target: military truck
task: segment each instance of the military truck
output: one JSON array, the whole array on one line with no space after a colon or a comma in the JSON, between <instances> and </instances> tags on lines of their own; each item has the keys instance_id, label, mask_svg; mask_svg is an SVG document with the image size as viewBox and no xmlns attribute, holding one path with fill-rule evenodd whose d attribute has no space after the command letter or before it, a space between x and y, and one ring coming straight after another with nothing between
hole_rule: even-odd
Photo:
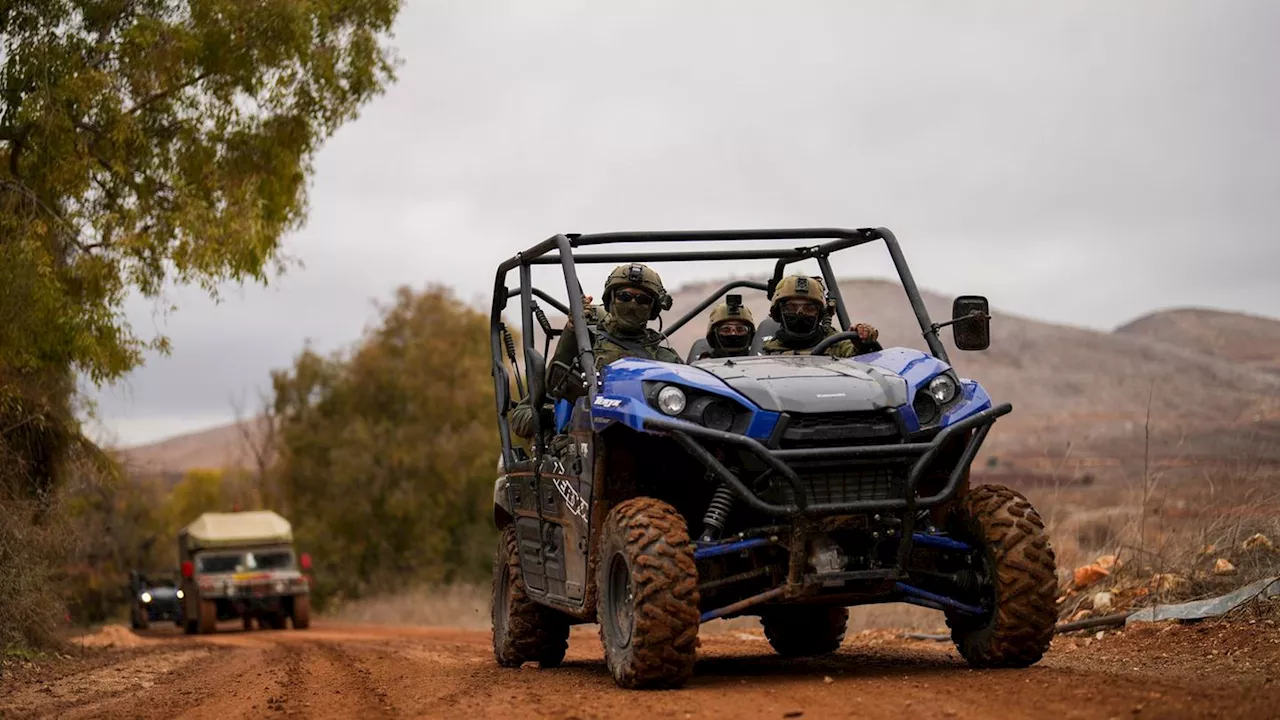
<instances>
[{"instance_id":1,"label":"military truck","mask_svg":"<svg viewBox=\"0 0 1280 720\"><path fill-rule=\"evenodd\" d=\"M259 628L284 629L289 618L295 630L309 627L310 611L310 582L306 573L312 567L309 554L295 554L291 525L286 519L271 511L245 511L226 513L205 513L180 531L178 538L185 631L189 634L215 632L217 622L239 618L247 631L257 619Z\"/></svg>"}]
</instances>

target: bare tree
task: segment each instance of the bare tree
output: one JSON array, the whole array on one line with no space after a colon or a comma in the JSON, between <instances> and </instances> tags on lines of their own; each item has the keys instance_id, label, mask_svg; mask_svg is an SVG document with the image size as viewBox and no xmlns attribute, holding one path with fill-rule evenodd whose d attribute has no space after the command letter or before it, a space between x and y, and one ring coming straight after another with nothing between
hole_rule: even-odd
<instances>
[{"instance_id":1,"label":"bare tree","mask_svg":"<svg viewBox=\"0 0 1280 720\"><path fill-rule=\"evenodd\" d=\"M247 453L254 486L260 501L265 507L271 507L277 504L279 500L271 479L271 467L275 459L277 449L279 422L273 410L273 403L270 395L260 389L257 391L259 411L251 417L246 417L243 407L243 403L234 398L230 399L238 430L240 434L242 451Z\"/></svg>"}]
</instances>

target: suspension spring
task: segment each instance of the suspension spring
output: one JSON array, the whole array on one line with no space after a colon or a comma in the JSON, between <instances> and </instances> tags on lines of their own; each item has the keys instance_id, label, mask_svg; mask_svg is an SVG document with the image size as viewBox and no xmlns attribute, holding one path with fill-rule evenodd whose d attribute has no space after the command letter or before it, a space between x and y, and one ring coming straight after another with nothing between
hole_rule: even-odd
<instances>
[{"instance_id":1,"label":"suspension spring","mask_svg":"<svg viewBox=\"0 0 1280 720\"><path fill-rule=\"evenodd\" d=\"M545 335L549 336L553 334L553 329L544 311L537 303L532 303L532 311L537 321L544 332Z\"/></svg>"},{"instance_id":2,"label":"suspension spring","mask_svg":"<svg viewBox=\"0 0 1280 720\"><path fill-rule=\"evenodd\" d=\"M734 503L733 493L727 484L721 484L716 490L703 518L704 530L700 540L705 541L712 541L717 540L724 529L730 512Z\"/></svg>"},{"instance_id":3,"label":"suspension spring","mask_svg":"<svg viewBox=\"0 0 1280 720\"><path fill-rule=\"evenodd\" d=\"M502 329L503 339L504 344L509 358L514 365L516 362L516 351L513 336L509 330L504 326Z\"/></svg>"}]
</instances>

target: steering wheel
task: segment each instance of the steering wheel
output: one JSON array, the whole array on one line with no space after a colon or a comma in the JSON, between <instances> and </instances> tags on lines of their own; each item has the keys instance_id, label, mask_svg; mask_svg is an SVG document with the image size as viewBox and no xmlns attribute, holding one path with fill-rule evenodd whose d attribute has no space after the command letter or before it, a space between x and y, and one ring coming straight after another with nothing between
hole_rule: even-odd
<instances>
[{"instance_id":1,"label":"steering wheel","mask_svg":"<svg viewBox=\"0 0 1280 720\"><path fill-rule=\"evenodd\" d=\"M856 331L843 331L827 337L821 341L811 349L809 355L821 355L829 348L835 344L847 340L851 340L857 343L865 342Z\"/></svg>"}]
</instances>

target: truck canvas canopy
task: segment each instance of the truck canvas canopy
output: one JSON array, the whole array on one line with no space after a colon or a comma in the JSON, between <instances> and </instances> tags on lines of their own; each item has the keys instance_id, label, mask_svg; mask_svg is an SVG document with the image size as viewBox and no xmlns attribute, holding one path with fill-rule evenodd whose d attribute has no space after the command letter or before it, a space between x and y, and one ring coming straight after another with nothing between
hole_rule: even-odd
<instances>
[{"instance_id":1,"label":"truck canvas canopy","mask_svg":"<svg viewBox=\"0 0 1280 720\"><path fill-rule=\"evenodd\" d=\"M290 522L275 512L263 510L227 513L205 513L180 531L179 538L180 545L187 552L207 549L237 547L256 544L292 544L292 531Z\"/></svg>"}]
</instances>

